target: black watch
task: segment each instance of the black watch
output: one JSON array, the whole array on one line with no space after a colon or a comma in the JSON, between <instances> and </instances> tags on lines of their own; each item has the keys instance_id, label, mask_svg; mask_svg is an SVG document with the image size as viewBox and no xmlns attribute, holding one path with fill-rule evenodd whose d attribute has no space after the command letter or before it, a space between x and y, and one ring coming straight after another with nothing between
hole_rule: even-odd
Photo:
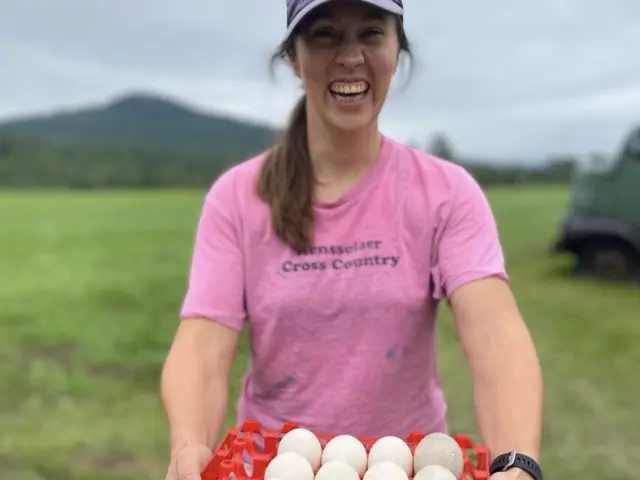
<instances>
[{"instance_id":1,"label":"black watch","mask_svg":"<svg viewBox=\"0 0 640 480\"><path fill-rule=\"evenodd\" d=\"M491 463L490 468L490 475L500 472L507 471L513 468L518 468L526 472L535 480L543 480L542 470L536 461L526 455L514 451L497 456Z\"/></svg>"}]
</instances>

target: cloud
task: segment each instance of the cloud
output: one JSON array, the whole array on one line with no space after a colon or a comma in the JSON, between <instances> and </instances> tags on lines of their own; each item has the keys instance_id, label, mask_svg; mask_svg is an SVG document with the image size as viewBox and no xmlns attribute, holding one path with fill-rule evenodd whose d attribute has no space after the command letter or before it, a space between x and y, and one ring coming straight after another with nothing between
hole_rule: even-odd
<instances>
[{"instance_id":1,"label":"cloud","mask_svg":"<svg viewBox=\"0 0 640 480\"><path fill-rule=\"evenodd\" d=\"M433 131L446 131L461 153L501 157L537 157L554 153L575 152L581 154L596 150L612 151L632 124L639 122L640 100L640 4L635 0L539 0L533 3L492 0L486 2L406 0L406 23L417 60L414 76L405 88L393 88L381 120L384 131L399 139L425 144ZM268 59L284 31L285 0L237 0L231 3L220 0L152 0L93 2L82 0L4 0L0 5L0 113L4 116L56 107L100 102L131 89L154 89L173 95L204 109L221 111L266 122L283 123L300 91L294 77L282 69L275 80L268 77Z\"/></svg>"}]
</instances>

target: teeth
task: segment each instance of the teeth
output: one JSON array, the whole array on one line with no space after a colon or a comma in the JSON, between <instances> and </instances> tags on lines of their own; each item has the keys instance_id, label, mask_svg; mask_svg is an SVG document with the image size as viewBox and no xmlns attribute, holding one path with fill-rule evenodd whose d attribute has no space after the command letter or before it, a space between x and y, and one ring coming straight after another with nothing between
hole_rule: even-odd
<instances>
[{"instance_id":1,"label":"teeth","mask_svg":"<svg viewBox=\"0 0 640 480\"><path fill-rule=\"evenodd\" d=\"M331 85L330 89L333 93L349 95L357 94L365 92L369 86L365 83L367 82L350 83L336 82Z\"/></svg>"},{"instance_id":2,"label":"teeth","mask_svg":"<svg viewBox=\"0 0 640 480\"><path fill-rule=\"evenodd\" d=\"M340 102L347 103L353 102L357 102L361 100L365 97L366 93L364 92L362 93L349 95L339 94L334 94L334 98Z\"/></svg>"}]
</instances>

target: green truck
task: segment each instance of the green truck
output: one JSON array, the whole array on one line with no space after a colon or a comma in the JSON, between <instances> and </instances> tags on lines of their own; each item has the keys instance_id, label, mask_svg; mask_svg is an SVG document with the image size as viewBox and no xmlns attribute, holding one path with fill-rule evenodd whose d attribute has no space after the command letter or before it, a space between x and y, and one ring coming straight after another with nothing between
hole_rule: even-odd
<instances>
[{"instance_id":1,"label":"green truck","mask_svg":"<svg viewBox=\"0 0 640 480\"><path fill-rule=\"evenodd\" d=\"M576 270L580 273L610 280L640 280L640 127L630 132L622 144L618 154L603 165L593 165L577 167L572 180L569 209L561 224L560 232L552 248L553 252L573 254L576 260Z\"/></svg>"}]
</instances>

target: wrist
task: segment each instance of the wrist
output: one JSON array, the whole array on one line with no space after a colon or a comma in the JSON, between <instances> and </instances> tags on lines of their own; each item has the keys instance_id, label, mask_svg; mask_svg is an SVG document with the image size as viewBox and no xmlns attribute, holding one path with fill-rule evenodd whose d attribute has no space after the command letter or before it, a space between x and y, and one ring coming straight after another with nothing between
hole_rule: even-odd
<instances>
[{"instance_id":1,"label":"wrist","mask_svg":"<svg viewBox=\"0 0 640 480\"><path fill-rule=\"evenodd\" d=\"M519 468L512 468L512 469L505 472L508 479L511 480L534 480L532 476L527 472L526 471Z\"/></svg>"},{"instance_id":2,"label":"wrist","mask_svg":"<svg viewBox=\"0 0 640 480\"><path fill-rule=\"evenodd\" d=\"M207 445L206 441L193 437L188 437L176 442L171 446L170 456L173 458L186 448L196 446L201 448L205 447L210 450L213 450Z\"/></svg>"},{"instance_id":3,"label":"wrist","mask_svg":"<svg viewBox=\"0 0 640 480\"><path fill-rule=\"evenodd\" d=\"M490 475L499 474L500 479L519 480L543 480L543 475L540 466L535 458L516 451L501 454L494 458L490 466Z\"/></svg>"}]
</instances>

